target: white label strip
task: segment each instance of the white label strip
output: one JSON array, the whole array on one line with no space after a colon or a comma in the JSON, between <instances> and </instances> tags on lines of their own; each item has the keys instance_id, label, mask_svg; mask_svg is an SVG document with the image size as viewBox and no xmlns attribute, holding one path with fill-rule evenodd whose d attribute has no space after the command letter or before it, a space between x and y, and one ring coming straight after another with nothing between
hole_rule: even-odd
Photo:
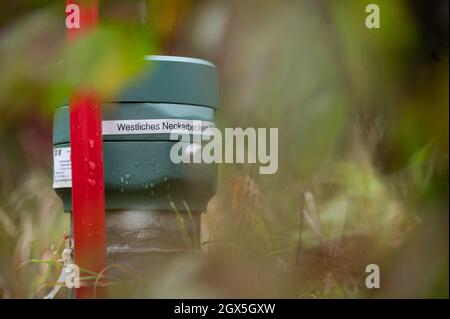
<instances>
[{"instance_id":1,"label":"white label strip","mask_svg":"<svg viewBox=\"0 0 450 319\"><path fill-rule=\"evenodd\" d=\"M174 119L141 119L139 120L127 120L107 121L103 121L102 124L103 135L146 134L165 134L176 133L195 134L199 134L210 128L214 127L214 122L196 120Z\"/></svg>"},{"instance_id":2,"label":"white label strip","mask_svg":"<svg viewBox=\"0 0 450 319\"><path fill-rule=\"evenodd\" d=\"M53 182L53 188L68 188L72 187L71 170L70 147L60 147L58 148L54 148L53 155L53 160L54 166L53 173L54 171Z\"/></svg>"}]
</instances>

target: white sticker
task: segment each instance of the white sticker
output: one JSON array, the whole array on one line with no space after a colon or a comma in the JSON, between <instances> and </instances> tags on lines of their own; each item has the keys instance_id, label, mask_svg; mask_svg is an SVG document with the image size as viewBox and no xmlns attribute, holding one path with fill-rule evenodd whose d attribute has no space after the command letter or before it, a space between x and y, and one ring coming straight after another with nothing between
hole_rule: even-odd
<instances>
[{"instance_id":1,"label":"white sticker","mask_svg":"<svg viewBox=\"0 0 450 319\"><path fill-rule=\"evenodd\" d=\"M102 124L103 135L112 135L135 134L163 134L178 133L199 134L208 129L214 127L214 122L196 120L174 119L145 119L143 120L130 120L108 121L103 121Z\"/></svg>"},{"instance_id":2,"label":"white sticker","mask_svg":"<svg viewBox=\"0 0 450 319\"><path fill-rule=\"evenodd\" d=\"M53 173L54 171L53 182L53 188L68 188L72 187L71 168L71 163L70 154L71 152L70 147L59 147L54 149L53 160L54 166Z\"/></svg>"}]
</instances>

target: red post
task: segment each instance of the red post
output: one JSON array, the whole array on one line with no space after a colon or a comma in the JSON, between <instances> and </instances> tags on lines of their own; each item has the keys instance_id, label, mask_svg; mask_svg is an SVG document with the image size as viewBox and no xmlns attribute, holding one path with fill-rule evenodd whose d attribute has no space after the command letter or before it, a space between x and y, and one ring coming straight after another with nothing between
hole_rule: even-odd
<instances>
[{"instance_id":1,"label":"red post","mask_svg":"<svg viewBox=\"0 0 450 319\"><path fill-rule=\"evenodd\" d=\"M90 91L89 88L80 87L75 89L70 98L70 124L71 146L72 178L72 206L74 246L74 256L75 262L81 269L81 277L83 277L83 268L98 273L102 272L106 266L105 204L104 189L102 130L101 123L102 119L101 102L95 92ZM96 27L98 23L98 0L68 0L65 5L77 5L80 13L79 28L67 28L67 36L69 43L84 33ZM82 278L82 286L76 290L76 298L82 298L105 297L105 288L97 287L94 292L93 280L90 286L83 286ZM67 16L74 12L66 11ZM100 282L104 282L103 277Z\"/></svg>"}]
</instances>

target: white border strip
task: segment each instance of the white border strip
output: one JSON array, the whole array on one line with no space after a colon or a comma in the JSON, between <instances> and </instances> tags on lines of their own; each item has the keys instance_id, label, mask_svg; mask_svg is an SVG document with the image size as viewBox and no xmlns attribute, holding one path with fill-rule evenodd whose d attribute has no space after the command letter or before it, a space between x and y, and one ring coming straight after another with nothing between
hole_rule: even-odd
<instances>
[{"instance_id":1,"label":"white border strip","mask_svg":"<svg viewBox=\"0 0 450 319\"><path fill-rule=\"evenodd\" d=\"M174 56L154 55L148 55L144 57L145 60L154 61L164 61L179 62L183 62L199 64L207 65L216 68L216 66L212 63L206 60L195 58L188 57Z\"/></svg>"}]
</instances>

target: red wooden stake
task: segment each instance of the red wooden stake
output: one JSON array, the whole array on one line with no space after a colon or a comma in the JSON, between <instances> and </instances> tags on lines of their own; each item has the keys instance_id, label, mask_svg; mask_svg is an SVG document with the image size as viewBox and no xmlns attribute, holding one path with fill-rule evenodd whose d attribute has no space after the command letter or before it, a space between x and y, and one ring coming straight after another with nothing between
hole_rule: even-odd
<instances>
[{"instance_id":1,"label":"red wooden stake","mask_svg":"<svg viewBox=\"0 0 450 319\"><path fill-rule=\"evenodd\" d=\"M104 188L103 154L102 135L102 119L101 102L95 92L90 91L89 88L77 88L72 94L70 100L70 124L71 146L72 178L72 206L74 246L74 256L75 262L81 269L81 277L93 275L83 273L83 269L98 273L102 272L106 267L105 205ZM67 5L76 4L80 10L80 28L67 28L67 36L69 43L84 33L95 28L98 23L98 0L80 0L68 0ZM106 290L101 287L94 287L94 281L90 281L90 286L83 286L83 278L81 278L81 287L76 290L76 298L106 297ZM104 283L105 279L101 278L100 282Z\"/></svg>"}]
</instances>

